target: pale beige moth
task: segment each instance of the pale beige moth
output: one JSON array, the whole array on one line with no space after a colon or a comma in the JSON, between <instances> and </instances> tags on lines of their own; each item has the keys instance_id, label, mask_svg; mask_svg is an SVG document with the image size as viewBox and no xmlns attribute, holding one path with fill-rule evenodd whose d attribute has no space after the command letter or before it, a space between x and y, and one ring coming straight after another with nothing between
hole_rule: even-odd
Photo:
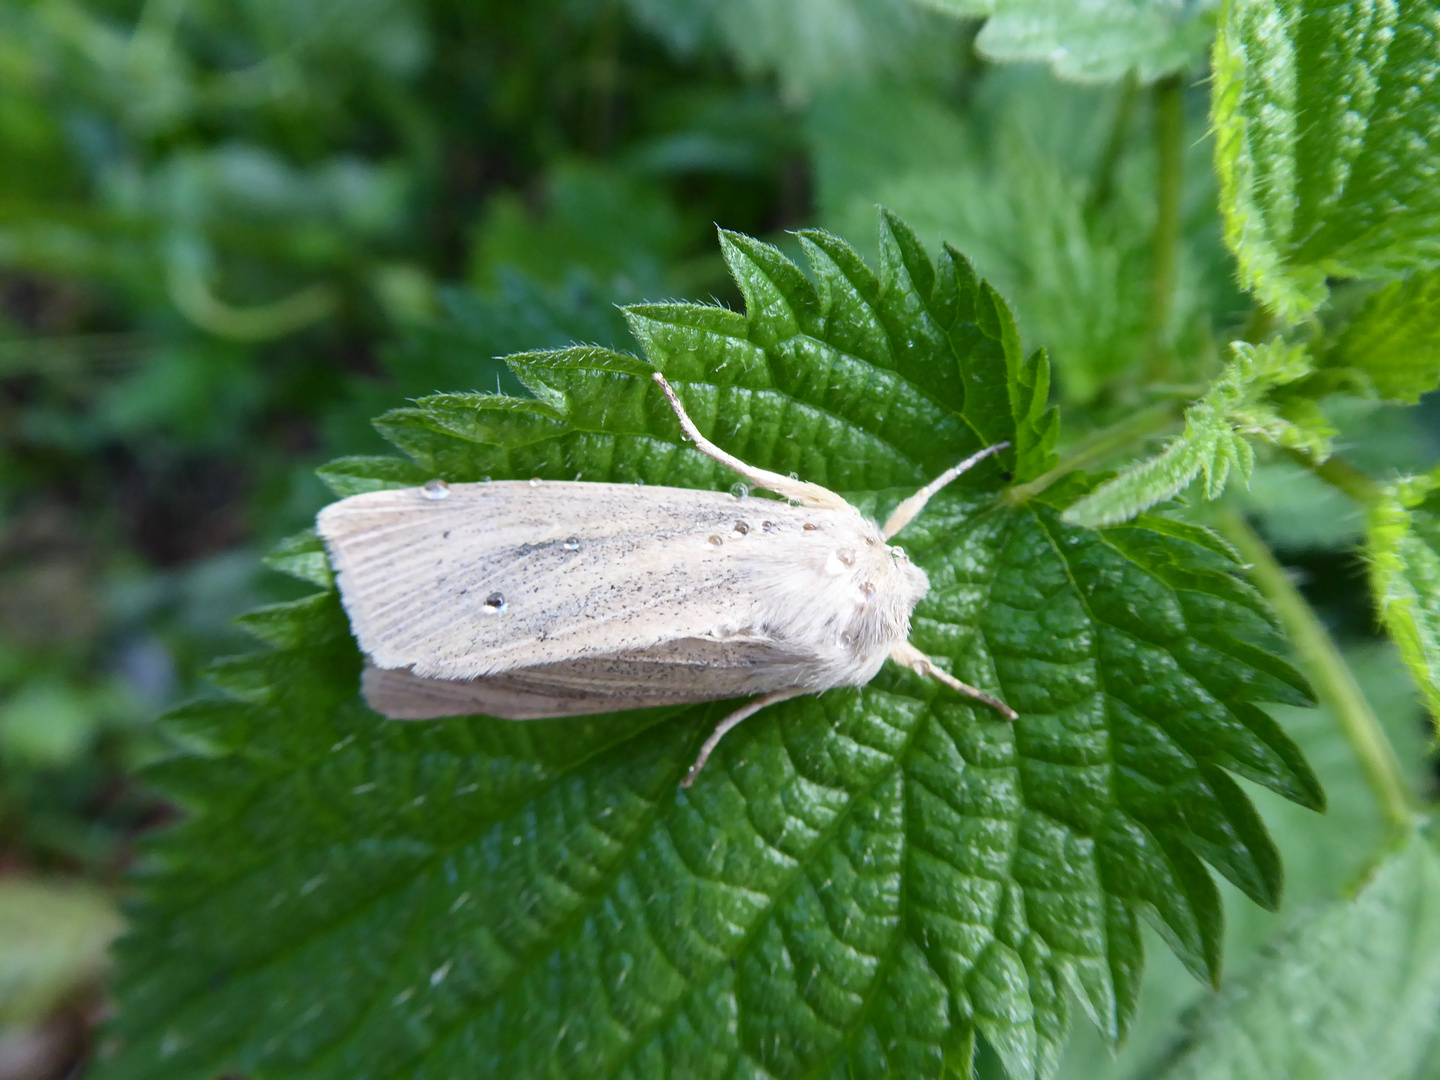
<instances>
[{"instance_id":1,"label":"pale beige moth","mask_svg":"<svg viewBox=\"0 0 1440 1080\"><path fill-rule=\"evenodd\" d=\"M689 785L725 733L762 708L800 695L868 683L889 658L1015 719L1008 706L945 672L908 641L911 614L930 586L926 575L892 540L943 486L1008 443L987 447L947 471L900 504L881 527L827 488L747 465L701 435L664 377L654 374L685 434L700 451L783 501L705 490L576 481L430 482L421 487L356 494L324 508L317 520L355 636L367 659L361 690L372 709L392 719L419 719L476 714L511 720L551 718L745 697L752 699L722 720L704 744L684 783Z\"/></svg>"}]
</instances>

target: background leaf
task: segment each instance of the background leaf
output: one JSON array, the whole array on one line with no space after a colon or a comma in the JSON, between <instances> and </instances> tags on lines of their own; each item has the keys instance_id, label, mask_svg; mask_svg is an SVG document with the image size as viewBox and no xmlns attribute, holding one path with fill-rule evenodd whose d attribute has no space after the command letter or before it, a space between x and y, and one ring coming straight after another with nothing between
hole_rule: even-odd
<instances>
[{"instance_id":1,"label":"background leaf","mask_svg":"<svg viewBox=\"0 0 1440 1080\"><path fill-rule=\"evenodd\" d=\"M1222 917L1207 862L1260 905L1275 906L1281 883L1278 855L1232 771L1311 808L1324 799L1298 749L1255 701L1307 701L1301 679L1279 658L1263 603L1235 576L1230 551L1206 531L1156 516L1100 533L1063 526L1058 513L1084 486L1065 486L1023 506L997 502L998 467L975 471L910 528L904 540L935 586L916 614L914 641L965 678L1000 691L1022 716L1013 727L905 671L767 711L732 734L692 790L676 788L723 704L538 723L381 723L356 697L357 657L335 594L326 591L246 618L271 650L217 664L212 676L233 700L188 706L172 722L205 755L175 758L151 774L192 816L151 848L155 867L123 955L121 1051L104 1076L180 1077L202 1072L385 1076L424 1068L439 1072L720 1075L742 1065L782 1077L846 1068L853 1075L935 1076L965 1064L978 1034L1014 1076L1051 1076L1066 1038L1070 997L1113 1039L1132 1018L1143 959L1139 926L1148 921L1197 977L1216 978ZM951 253L932 263L901 222L884 217L878 276L833 236L806 233L814 282L773 248L732 233L721 238L749 314L703 305L643 305L628 312L649 358L673 380L702 431L755 464L825 482L878 514L968 448L1009 436L1029 469L1044 468L1043 358L1024 360L1003 303ZM537 400L446 394L388 414L381 426L427 475L556 477L729 488L734 478L685 445L642 360L609 350L583 347L512 358ZM279 557L315 581L302 538Z\"/></svg>"},{"instance_id":2,"label":"background leaf","mask_svg":"<svg viewBox=\"0 0 1440 1080\"><path fill-rule=\"evenodd\" d=\"M1155 392L1149 329L1156 162L1145 134L1147 117L1121 87L1074 86L1029 65L986 70L963 111L942 95L911 87L836 88L818 96L805 124L815 160L819 216L825 226L857 244L868 242L875 202L891 206L931 245L943 239L958 247L1013 305L1026 342L1049 350L1067 405L1088 406L1107 400ZM1221 238L1203 109L1198 97L1187 110L1184 135L1185 179L1172 314L1163 337L1187 354L1209 351L1212 320L1222 324L1243 306L1232 284L1233 264ZM1104 152L1109 140L1118 140L1112 160ZM1209 371L1197 370L1187 380L1203 378Z\"/></svg>"},{"instance_id":3,"label":"background leaf","mask_svg":"<svg viewBox=\"0 0 1440 1080\"><path fill-rule=\"evenodd\" d=\"M1380 398L1413 404L1440 384L1440 271L1421 271L1388 285L1371 295L1346 327L1334 347L1324 358L1324 365L1363 372Z\"/></svg>"},{"instance_id":4,"label":"background leaf","mask_svg":"<svg viewBox=\"0 0 1440 1080\"><path fill-rule=\"evenodd\" d=\"M1428 178L1438 163L1431 135L1440 121L1440 101L1422 89L1432 82L1439 35L1435 0L1408 0L1388 5L1315 5L1296 0L1236 0L1228 5L1214 56L1213 115L1227 239L1239 262L1242 283L1287 319L1307 314L1326 297L1326 276L1384 276L1433 261L1440 252L1440 193Z\"/></svg>"},{"instance_id":5,"label":"background leaf","mask_svg":"<svg viewBox=\"0 0 1440 1080\"><path fill-rule=\"evenodd\" d=\"M1134 72L1145 83L1165 74L1191 68L1202 56L1215 31L1210 17L1214 0L1086 0L1080 3L1063 0L994 0L994 10L975 42L982 53L1000 62L1033 61L1048 63L1059 77L1085 81L1110 81Z\"/></svg>"},{"instance_id":6,"label":"background leaf","mask_svg":"<svg viewBox=\"0 0 1440 1080\"><path fill-rule=\"evenodd\" d=\"M1337 901L1303 919L1275 945L1271 962L1228 988L1214 1005L1200 1014L1191 1037L1159 1075L1176 1080L1294 1076L1338 1078L1362 1075L1380 1080L1409 1080L1429 1066L1424 1056L1440 1016L1440 860L1428 838L1416 834L1385 863L1353 902Z\"/></svg>"},{"instance_id":7,"label":"background leaf","mask_svg":"<svg viewBox=\"0 0 1440 1080\"><path fill-rule=\"evenodd\" d=\"M98 889L10 875L0 880L0 1030L12 1029L46 1016L56 1005L94 981L107 969L106 948L121 928L121 919L111 900Z\"/></svg>"},{"instance_id":8,"label":"background leaf","mask_svg":"<svg viewBox=\"0 0 1440 1080\"><path fill-rule=\"evenodd\" d=\"M634 17L683 56L708 45L721 44L741 67L753 72L774 72L790 97L803 97L824 86L844 82L867 82L885 76L919 80L944 70L945 49L956 47L959 38L952 24L908 0L624 0Z\"/></svg>"}]
</instances>

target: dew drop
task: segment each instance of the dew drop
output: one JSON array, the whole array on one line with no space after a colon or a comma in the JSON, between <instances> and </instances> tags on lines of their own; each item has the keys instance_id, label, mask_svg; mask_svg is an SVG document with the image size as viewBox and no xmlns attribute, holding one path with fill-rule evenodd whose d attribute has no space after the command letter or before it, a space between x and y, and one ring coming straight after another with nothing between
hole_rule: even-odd
<instances>
[{"instance_id":1,"label":"dew drop","mask_svg":"<svg viewBox=\"0 0 1440 1080\"><path fill-rule=\"evenodd\" d=\"M789 473L789 478L793 481L798 481L799 477L797 472L793 471Z\"/></svg>"},{"instance_id":2,"label":"dew drop","mask_svg":"<svg viewBox=\"0 0 1440 1080\"><path fill-rule=\"evenodd\" d=\"M578 537L570 537L562 542L563 548L568 551L577 551L581 547Z\"/></svg>"},{"instance_id":3,"label":"dew drop","mask_svg":"<svg viewBox=\"0 0 1440 1080\"><path fill-rule=\"evenodd\" d=\"M816 531L821 527L813 522L805 522L802 527L804 531Z\"/></svg>"},{"instance_id":4,"label":"dew drop","mask_svg":"<svg viewBox=\"0 0 1440 1080\"><path fill-rule=\"evenodd\" d=\"M850 567L854 565L856 558L856 553L851 549L839 549L836 553L837 558L845 567Z\"/></svg>"},{"instance_id":5,"label":"dew drop","mask_svg":"<svg viewBox=\"0 0 1440 1080\"><path fill-rule=\"evenodd\" d=\"M529 486L534 487L540 486L543 482L541 478L537 477L534 477L529 480Z\"/></svg>"},{"instance_id":6,"label":"dew drop","mask_svg":"<svg viewBox=\"0 0 1440 1080\"><path fill-rule=\"evenodd\" d=\"M746 484L738 482L730 488L730 494L738 500L746 499L750 493L750 489Z\"/></svg>"},{"instance_id":7,"label":"dew drop","mask_svg":"<svg viewBox=\"0 0 1440 1080\"><path fill-rule=\"evenodd\" d=\"M488 614L499 614L506 610L507 603L502 593L498 592L493 592L486 597L483 606L483 610Z\"/></svg>"},{"instance_id":8,"label":"dew drop","mask_svg":"<svg viewBox=\"0 0 1440 1080\"><path fill-rule=\"evenodd\" d=\"M427 481L423 486L422 490L425 497L434 500L442 500L449 496L449 484L442 479L435 478Z\"/></svg>"},{"instance_id":9,"label":"dew drop","mask_svg":"<svg viewBox=\"0 0 1440 1080\"><path fill-rule=\"evenodd\" d=\"M733 527L733 534L737 536L744 536L748 534L750 530L750 526L745 521L736 521Z\"/></svg>"},{"instance_id":10,"label":"dew drop","mask_svg":"<svg viewBox=\"0 0 1440 1080\"><path fill-rule=\"evenodd\" d=\"M491 483L492 479L490 475L483 475L481 479L481 483L487 484Z\"/></svg>"},{"instance_id":11,"label":"dew drop","mask_svg":"<svg viewBox=\"0 0 1440 1080\"><path fill-rule=\"evenodd\" d=\"M714 547L719 547L724 543L721 537L717 535L711 535L708 539L709 544Z\"/></svg>"},{"instance_id":12,"label":"dew drop","mask_svg":"<svg viewBox=\"0 0 1440 1080\"><path fill-rule=\"evenodd\" d=\"M637 477L633 482L635 486L644 486L645 482L642 478Z\"/></svg>"},{"instance_id":13,"label":"dew drop","mask_svg":"<svg viewBox=\"0 0 1440 1080\"><path fill-rule=\"evenodd\" d=\"M775 528L775 523L767 520L762 522L762 530L766 532L772 532Z\"/></svg>"},{"instance_id":14,"label":"dew drop","mask_svg":"<svg viewBox=\"0 0 1440 1080\"><path fill-rule=\"evenodd\" d=\"M874 599L877 591L876 586L871 582L864 582L859 586L859 591L864 600L869 601Z\"/></svg>"}]
</instances>

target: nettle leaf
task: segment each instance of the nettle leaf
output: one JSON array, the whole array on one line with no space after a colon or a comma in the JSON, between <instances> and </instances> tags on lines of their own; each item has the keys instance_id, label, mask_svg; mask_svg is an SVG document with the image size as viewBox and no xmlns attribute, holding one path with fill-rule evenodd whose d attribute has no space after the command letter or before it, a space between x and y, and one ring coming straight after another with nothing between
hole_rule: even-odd
<instances>
[{"instance_id":1,"label":"nettle leaf","mask_svg":"<svg viewBox=\"0 0 1440 1080\"><path fill-rule=\"evenodd\" d=\"M1196 65L1214 35L1213 0L1044 0L993 0L993 12L975 42L979 51L999 62L1030 61L1048 63L1058 77L1086 81L1110 81L1134 72L1143 82Z\"/></svg>"},{"instance_id":2,"label":"nettle leaf","mask_svg":"<svg viewBox=\"0 0 1440 1080\"><path fill-rule=\"evenodd\" d=\"M1440 96L1433 92L1440 55L1440 5L1434 0L1404 0L1388 4L1316 4L1293 0L1231 0L1215 47L1213 110L1227 239L1239 260L1242 283L1283 316L1296 319L1314 309L1326 296L1326 276L1382 276L1435 260L1440 253L1440 187L1432 181L1440 156L1433 134L1440 123Z\"/></svg>"},{"instance_id":3,"label":"nettle leaf","mask_svg":"<svg viewBox=\"0 0 1440 1080\"><path fill-rule=\"evenodd\" d=\"M1281 446L1303 449L1321 461L1329 455L1333 427L1314 403L1303 398L1274 400L1266 395L1310 375L1315 370L1303 348L1276 340L1257 346L1242 342L1231 343L1234 357L1203 397L1186 410L1184 430L1160 453L1123 471L1069 508L1064 515L1068 523L1092 526L1119 523L1179 493L1204 472L1206 499L1215 499L1223 492L1232 470L1247 482L1254 465L1254 452L1249 440L1256 436Z\"/></svg>"},{"instance_id":4,"label":"nettle leaf","mask_svg":"<svg viewBox=\"0 0 1440 1080\"><path fill-rule=\"evenodd\" d=\"M685 443L649 372L662 368L703 432L750 462L824 483L880 514L956 459L998 438L1016 445L936 499L904 537L934 586L914 618L915 644L1020 711L1015 725L893 665L869 684L768 708L729 735L692 789L677 787L726 703L527 723L470 718L407 724L378 719L356 694L360 662L334 591L255 613L246 622L272 648L216 665L213 677L230 698L182 708L169 723L197 753L156 766L149 777L189 812L183 824L154 840L121 963L118 1049L106 1077L687 1076L931 1076L967 1071L978 1036L1017 1078L1053 1074L1075 1004L1114 1040L1134 1016L1147 920L1200 979L1217 979L1223 920L1211 866L1268 909L1281 891L1280 859L1234 773L1317 809L1324 797L1297 748L1257 702L1308 702L1303 679L1282 659L1268 611L1209 532L1154 515L1103 532L1066 527L1059 514L1085 487L1074 478L1025 503L1000 498L1006 471L1025 478L1050 468L1055 415L1045 408L1045 359L1021 355L1008 309L952 251L932 261L901 222L884 217L878 275L832 235L804 233L812 277L760 241L727 233L721 239L748 311L674 302L628 309L647 359L587 346L511 359L535 399L445 394L387 414L379 425L424 475L632 481L727 489L736 479ZM364 459L351 459L338 474L345 492L363 487ZM304 538L281 558L314 581ZM393 484L398 469L374 462L372 486Z\"/></svg>"},{"instance_id":5,"label":"nettle leaf","mask_svg":"<svg viewBox=\"0 0 1440 1080\"><path fill-rule=\"evenodd\" d=\"M1372 588L1387 630L1396 643L1432 716L1440 726L1440 469L1430 474L1386 486L1368 513L1367 529Z\"/></svg>"},{"instance_id":6,"label":"nettle leaf","mask_svg":"<svg viewBox=\"0 0 1440 1080\"><path fill-rule=\"evenodd\" d=\"M1416 834L1384 864L1357 898L1326 904L1298 922L1272 949L1266 961L1233 985L1195 1021L1195 1030L1168 1067L1156 1074L1170 1080L1271 1080L1276 1077L1304 1077L1325 1080L1364 1076L1373 1080L1411 1080L1425 1063L1427 1046L1440 1028L1440 859L1428 838Z\"/></svg>"},{"instance_id":7,"label":"nettle leaf","mask_svg":"<svg viewBox=\"0 0 1440 1080\"><path fill-rule=\"evenodd\" d=\"M1325 358L1326 366L1364 373L1378 397L1415 405L1422 395L1440 386L1440 271L1422 271L1388 285L1371 295Z\"/></svg>"}]
</instances>

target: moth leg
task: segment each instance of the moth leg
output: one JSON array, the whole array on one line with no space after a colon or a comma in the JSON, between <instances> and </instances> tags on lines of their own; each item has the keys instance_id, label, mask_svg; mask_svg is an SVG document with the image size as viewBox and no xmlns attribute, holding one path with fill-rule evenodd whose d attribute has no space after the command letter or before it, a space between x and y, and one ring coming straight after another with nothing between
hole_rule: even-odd
<instances>
[{"instance_id":1,"label":"moth leg","mask_svg":"<svg viewBox=\"0 0 1440 1080\"><path fill-rule=\"evenodd\" d=\"M962 682L940 668L925 654L906 641L898 644L891 651L890 658L898 663L910 668L922 676L930 676L956 691L983 703L998 711L1008 721L1015 722L1018 714L1006 704L976 688Z\"/></svg>"},{"instance_id":2,"label":"moth leg","mask_svg":"<svg viewBox=\"0 0 1440 1080\"><path fill-rule=\"evenodd\" d=\"M724 736L737 725L765 707L811 692L803 688L793 688L771 692L756 698L732 713L721 721L703 745L695 762L684 779L680 782L680 787L685 788L691 786L710 755Z\"/></svg>"},{"instance_id":3,"label":"moth leg","mask_svg":"<svg viewBox=\"0 0 1440 1080\"><path fill-rule=\"evenodd\" d=\"M802 481L750 465L719 448L702 435L689 417L674 390L658 371L652 377L665 394L685 434L694 442L697 449L714 460L744 477L753 486L765 489L808 506L823 509L845 509L849 506L842 498L822 486Z\"/></svg>"},{"instance_id":4,"label":"moth leg","mask_svg":"<svg viewBox=\"0 0 1440 1080\"><path fill-rule=\"evenodd\" d=\"M897 506L886 521L882 529L882 535L887 540L893 537L921 512L931 497L948 484L987 457L1009 447L1010 442L1001 442L984 448L949 469Z\"/></svg>"}]
</instances>

